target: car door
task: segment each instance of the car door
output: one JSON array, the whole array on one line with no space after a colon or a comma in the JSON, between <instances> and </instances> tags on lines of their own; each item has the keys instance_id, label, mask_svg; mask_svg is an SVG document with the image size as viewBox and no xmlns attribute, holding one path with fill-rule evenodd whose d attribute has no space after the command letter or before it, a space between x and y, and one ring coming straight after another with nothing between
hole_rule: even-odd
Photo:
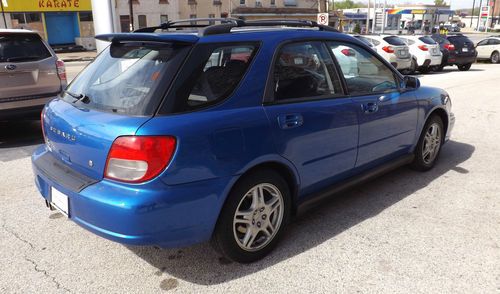
<instances>
[{"instance_id":1,"label":"car door","mask_svg":"<svg viewBox=\"0 0 500 294\"><path fill-rule=\"evenodd\" d=\"M486 39L481 41L477 44L476 49L478 54L477 57L482 59L485 58L489 58L491 53L489 52L491 51L489 47L491 47L489 44L489 39Z\"/></svg>"},{"instance_id":2,"label":"car door","mask_svg":"<svg viewBox=\"0 0 500 294\"><path fill-rule=\"evenodd\" d=\"M279 48L274 61L268 83L264 108L269 119L278 153L293 163L299 173L302 190L300 194L307 194L327 186L340 179L354 167L356 161L358 134L357 108L349 97L346 97L332 59L324 43L303 41L284 44Z\"/></svg>"},{"instance_id":3,"label":"car door","mask_svg":"<svg viewBox=\"0 0 500 294\"><path fill-rule=\"evenodd\" d=\"M339 53L334 49L338 46L345 46L354 51L357 59L357 75L343 73L347 90L357 108L359 120L359 141L356 167L363 167L402 154L410 152L416 138L417 116L417 102L414 92L399 91L400 83L396 73L391 70L379 57L357 45L340 42L330 42L328 44L335 56Z\"/></svg>"}]
</instances>

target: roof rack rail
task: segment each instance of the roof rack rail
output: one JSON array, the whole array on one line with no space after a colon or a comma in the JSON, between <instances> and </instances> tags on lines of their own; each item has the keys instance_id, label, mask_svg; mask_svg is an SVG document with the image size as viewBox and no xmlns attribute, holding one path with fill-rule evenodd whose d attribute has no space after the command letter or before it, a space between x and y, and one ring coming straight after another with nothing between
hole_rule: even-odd
<instances>
[{"instance_id":1,"label":"roof rack rail","mask_svg":"<svg viewBox=\"0 0 500 294\"><path fill-rule=\"evenodd\" d=\"M241 19L229 18L198 18L194 19L187 19L163 23L158 26L148 27L143 28L133 31L136 33L151 33L159 29L166 30L170 29L193 28L203 28L199 33L200 36L214 35L219 34L230 33L232 28L241 27L268 27L272 26L291 27L306 27L317 28L322 31L339 32L339 31L332 27L319 24L314 21L296 19L298 20L284 19L272 19L254 20L246 21ZM220 24L210 24L216 21L220 22ZM199 22L208 22L208 24L199 24Z\"/></svg>"},{"instance_id":2,"label":"roof rack rail","mask_svg":"<svg viewBox=\"0 0 500 294\"><path fill-rule=\"evenodd\" d=\"M268 27L272 26L293 27L310 27L317 28L322 31L339 32L335 28L319 24L314 21L296 19L298 20L284 19L265 19L261 20L252 20L248 21L240 20L234 24L230 23L224 24L214 25L206 27L200 34L202 36L217 34L229 33L232 28L239 27Z\"/></svg>"},{"instance_id":3,"label":"roof rack rail","mask_svg":"<svg viewBox=\"0 0 500 294\"><path fill-rule=\"evenodd\" d=\"M189 28L205 28L214 25L209 23L218 21L222 24L238 24L238 22L243 22L242 20L233 18L197 18L195 19L185 19L173 21L168 21L159 25L159 26L146 27L135 30L134 33L151 33L159 29L164 30L172 29ZM208 24L200 24L197 22L208 22Z\"/></svg>"}]
</instances>

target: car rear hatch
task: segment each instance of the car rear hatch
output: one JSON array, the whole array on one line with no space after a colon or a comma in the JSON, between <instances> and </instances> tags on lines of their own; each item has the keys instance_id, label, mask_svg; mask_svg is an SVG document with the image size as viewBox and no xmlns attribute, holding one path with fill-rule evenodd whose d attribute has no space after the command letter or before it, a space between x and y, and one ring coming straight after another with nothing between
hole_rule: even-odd
<instances>
[{"instance_id":1,"label":"car rear hatch","mask_svg":"<svg viewBox=\"0 0 500 294\"><path fill-rule=\"evenodd\" d=\"M38 34L32 33L12 33L0 33L0 101L11 101L15 98L23 99L33 96L41 96L56 95L61 89L61 82L59 78L56 65L57 57L52 54L43 42Z\"/></svg>"},{"instance_id":2,"label":"car rear hatch","mask_svg":"<svg viewBox=\"0 0 500 294\"><path fill-rule=\"evenodd\" d=\"M113 41L112 45L103 51L68 87L59 98L49 103L43 113L43 128L49 152L75 170L87 176L98 180L103 178L108 153L115 139L120 136L135 134L138 128L153 116L175 75L191 48L188 42L179 42L162 38L146 41L142 38L135 36L108 35Z\"/></svg>"},{"instance_id":3,"label":"car rear hatch","mask_svg":"<svg viewBox=\"0 0 500 294\"><path fill-rule=\"evenodd\" d=\"M458 36L448 36L448 41L449 41L455 46L455 50L454 51L456 55L463 56L475 56L475 48L473 43L470 39L466 37L461 35L456 35Z\"/></svg>"},{"instance_id":4,"label":"car rear hatch","mask_svg":"<svg viewBox=\"0 0 500 294\"><path fill-rule=\"evenodd\" d=\"M441 55L440 47L439 46L435 40L428 36L424 36L417 38L422 42L423 42L428 49L429 53L434 56L438 56Z\"/></svg>"},{"instance_id":5,"label":"car rear hatch","mask_svg":"<svg viewBox=\"0 0 500 294\"><path fill-rule=\"evenodd\" d=\"M390 44L397 58L402 59L408 59L411 57L409 51L409 49L405 42L400 38L396 36L389 36L382 38L389 44Z\"/></svg>"}]
</instances>

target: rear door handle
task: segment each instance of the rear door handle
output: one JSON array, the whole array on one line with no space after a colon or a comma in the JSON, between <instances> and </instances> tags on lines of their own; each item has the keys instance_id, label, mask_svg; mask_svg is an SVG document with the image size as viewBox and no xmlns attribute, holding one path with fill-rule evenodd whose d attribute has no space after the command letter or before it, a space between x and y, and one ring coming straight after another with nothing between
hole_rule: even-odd
<instances>
[{"instance_id":1,"label":"rear door handle","mask_svg":"<svg viewBox=\"0 0 500 294\"><path fill-rule=\"evenodd\" d=\"M375 102L367 102L369 103L362 104L362 108L364 112L365 113L369 114L370 113L374 113L378 111L378 104Z\"/></svg>"},{"instance_id":2,"label":"rear door handle","mask_svg":"<svg viewBox=\"0 0 500 294\"><path fill-rule=\"evenodd\" d=\"M283 114L278 116L278 123L281 129L288 129L301 126L303 123L303 118L301 114Z\"/></svg>"}]
</instances>

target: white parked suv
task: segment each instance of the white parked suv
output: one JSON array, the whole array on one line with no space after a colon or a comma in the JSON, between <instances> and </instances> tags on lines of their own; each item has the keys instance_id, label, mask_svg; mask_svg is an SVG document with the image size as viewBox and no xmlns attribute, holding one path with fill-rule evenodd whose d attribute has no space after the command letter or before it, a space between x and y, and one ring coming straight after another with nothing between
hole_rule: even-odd
<instances>
[{"instance_id":1,"label":"white parked suv","mask_svg":"<svg viewBox=\"0 0 500 294\"><path fill-rule=\"evenodd\" d=\"M482 40L477 44L476 48L477 54L478 52L477 59L482 60L489 60L493 63L499 63L500 61L500 36L496 37L492 36Z\"/></svg>"},{"instance_id":2,"label":"white parked suv","mask_svg":"<svg viewBox=\"0 0 500 294\"><path fill-rule=\"evenodd\" d=\"M391 63L394 67L401 71L409 69L411 65L411 55L408 47L404 41L397 36L393 35L367 35L359 37L369 42L373 45L375 51L385 59Z\"/></svg>"},{"instance_id":3,"label":"white parked suv","mask_svg":"<svg viewBox=\"0 0 500 294\"><path fill-rule=\"evenodd\" d=\"M413 73L418 70L422 73L426 73L434 67L441 65L442 57L443 56L438 43L429 36L408 35L410 36L400 36L401 39L405 41L408 46L413 57L411 66L408 73Z\"/></svg>"}]
</instances>

